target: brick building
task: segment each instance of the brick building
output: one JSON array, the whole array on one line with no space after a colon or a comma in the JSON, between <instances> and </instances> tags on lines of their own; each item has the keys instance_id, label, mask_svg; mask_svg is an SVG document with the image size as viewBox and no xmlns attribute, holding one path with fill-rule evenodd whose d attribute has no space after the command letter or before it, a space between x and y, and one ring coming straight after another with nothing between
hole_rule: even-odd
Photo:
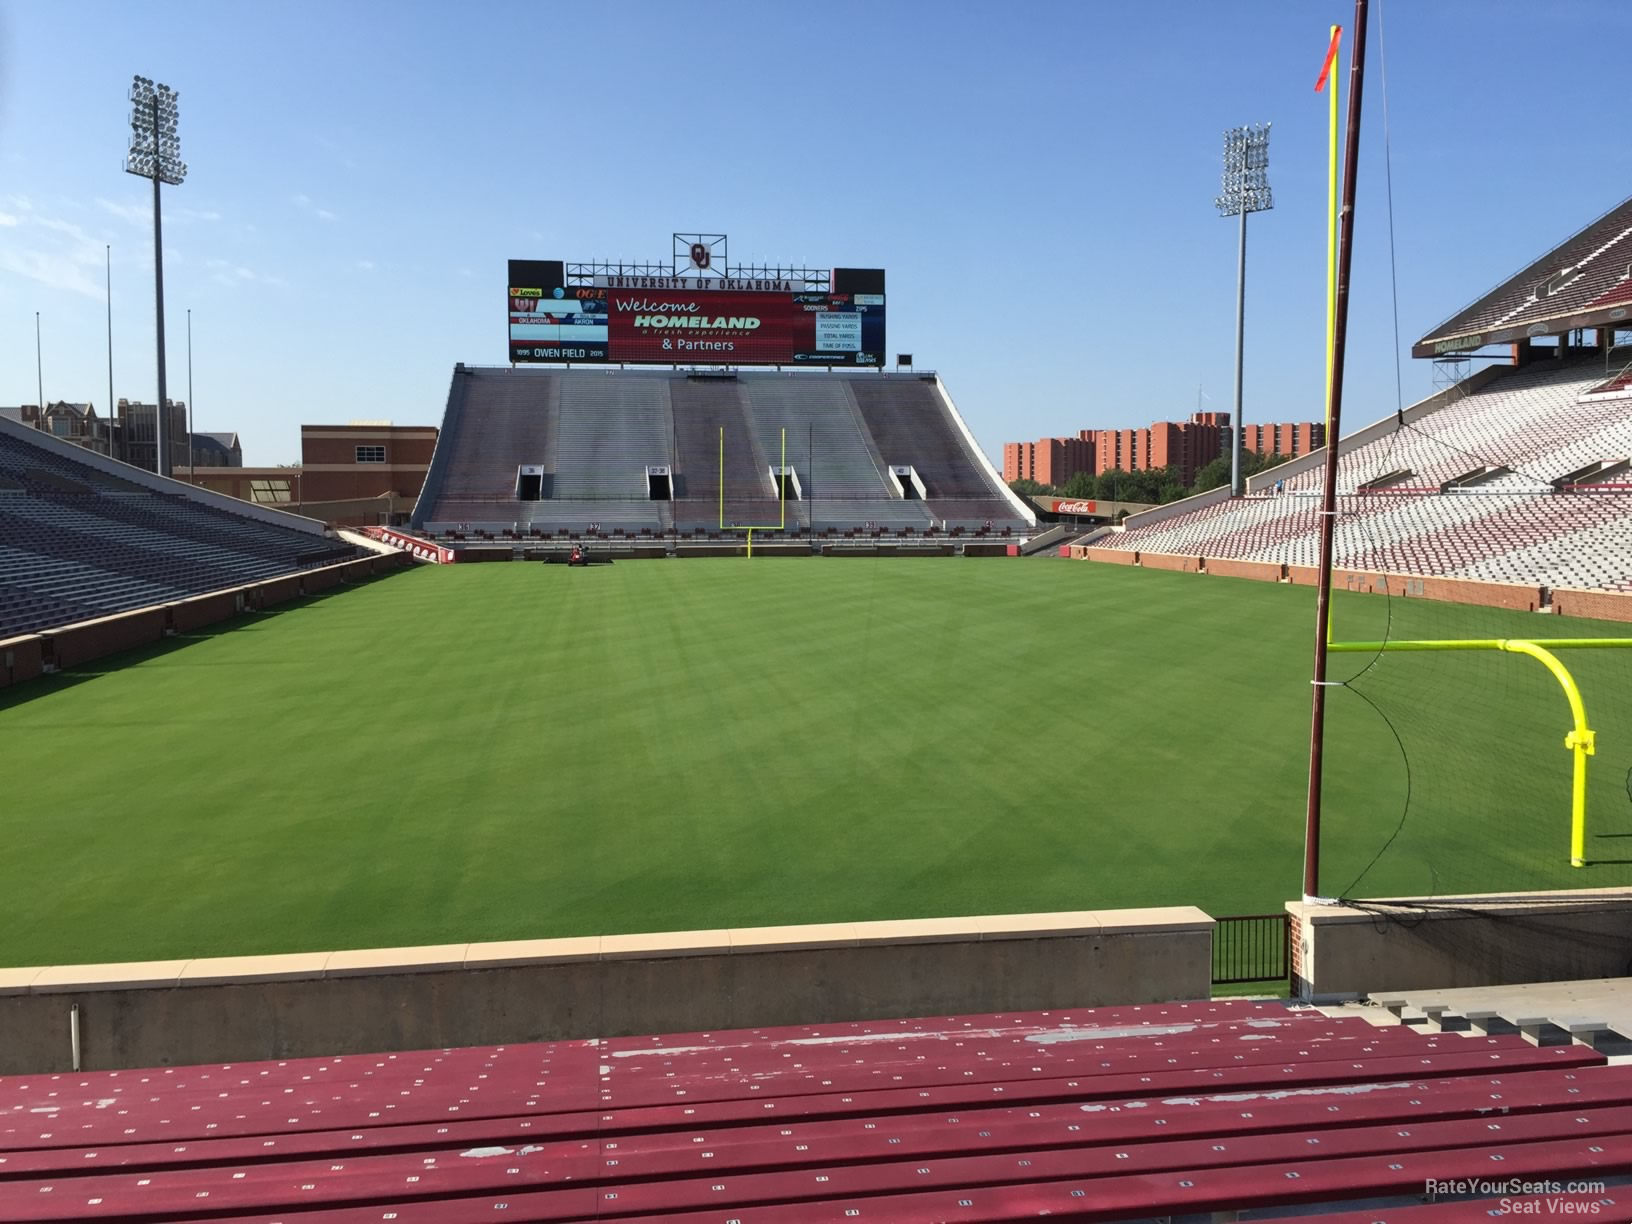
<instances>
[{"instance_id":1,"label":"brick building","mask_svg":"<svg viewBox=\"0 0 1632 1224\"><path fill-rule=\"evenodd\" d=\"M1290 458L1310 453L1325 445L1325 425L1318 423L1305 422L1264 425L1248 425L1243 428L1242 445L1244 451L1260 455L1276 454Z\"/></svg>"},{"instance_id":2,"label":"brick building","mask_svg":"<svg viewBox=\"0 0 1632 1224\"><path fill-rule=\"evenodd\" d=\"M1147 428L1099 431L1095 433L1095 474L1100 475L1112 470L1139 471L1172 467L1178 470L1182 484L1191 484L1198 470L1226 451L1231 433L1229 413L1194 413L1189 420L1181 422L1157 422Z\"/></svg>"},{"instance_id":3,"label":"brick building","mask_svg":"<svg viewBox=\"0 0 1632 1224\"><path fill-rule=\"evenodd\" d=\"M100 454L108 455L114 435L113 423L106 418L98 416L93 404L58 401L47 404L42 412L38 405L28 404L12 407L0 407L0 414L18 422Z\"/></svg>"},{"instance_id":4,"label":"brick building","mask_svg":"<svg viewBox=\"0 0 1632 1224\"><path fill-rule=\"evenodd\" d=\"M1092 431L1082 430L1074 437L1042 438L1035 442L1014 442L1004 444L1003 465L1005 483L1020 479L1030 479L1044 485L1063 486L1078 472L1094 471L1094 444Z\"/></svg>"},{"instance_id":5,"label":"brick building","mask_svg":"<svg viewBox=\"0 0 1632 1224\"><path fill-rule=\"evenodd\" d=\"M157 414L156 405L120 398L117 405L119 459L150 472L158 471ZM189 452L186 402L169 400L167 446L170 453L170 469L172 474L189 466Z\"/></svg>"},{"instance_id":6,"label":"brick building","mask_svg":"<svg viewBox=\"0 0 1632 1224\"><path fill-rule=\"evenodd\" d=\"M1004 444L1004 480L1031 479L1046 486L1061 487L1079 470L1098 475L1115 470L1131 472L1171 467L1177 470L1183 484L1190 485L1201 468L1229 451L1232 436L1231 413L1198 411L1187 420L1157 422L1143 429L1081 430L1074 438L1044 438L1034 442L1016 442ZM1246 426L1242 433L1243 450L1262 455L1275 454L1290 457L1307 454L1325 445L1325 427L1320 424L1306 422Z\"/></svg>"},{"instance_id":7,"label":"brick building","mask_svg":"<svg viewBox=\"0 0 1632 1224\"><path fill-rule=\"evenodd\" d=\"M247 501L273 505L339 525L387 525L404 521L419 493L429 467L438 431L431 426L396 426L384 421L360 421L342 425L303 425L301 431L302 463L281 468L200 467L194 475L194 483Z\"/></svg>"}]
</instances>

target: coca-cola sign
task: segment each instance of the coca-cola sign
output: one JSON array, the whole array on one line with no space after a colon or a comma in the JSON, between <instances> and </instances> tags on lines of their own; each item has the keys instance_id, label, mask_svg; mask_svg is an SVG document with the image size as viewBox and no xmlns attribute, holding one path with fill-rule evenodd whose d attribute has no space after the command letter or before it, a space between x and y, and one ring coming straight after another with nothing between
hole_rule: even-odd
<instances>
[{"instance_id":1,"label":"coca-cola sign","mask_svg":"<svg viewBox=\"0 0 1632 1224\"><path fill-rule=\"evenodd\" d=\"M1097 502L1090 500L1071 500L1051 499L1050 509L1052 513L1078 515L1097 514Z\"/></svg>"}]
</instances>

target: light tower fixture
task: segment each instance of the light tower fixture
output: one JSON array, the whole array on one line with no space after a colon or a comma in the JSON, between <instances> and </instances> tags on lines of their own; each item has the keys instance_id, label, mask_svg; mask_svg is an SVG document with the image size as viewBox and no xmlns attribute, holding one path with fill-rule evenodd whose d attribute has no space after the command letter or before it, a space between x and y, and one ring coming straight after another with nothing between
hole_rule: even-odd
<instances>
[{"instance_id":1,"label":"light tower fixture","mask_svg":"<svg viewBox=\"0 0 1632 1224\"><path fill-rule=\"evenodd\" d=\"M1240 496L1243 491L1240 464L1243 430L1242 401L1244 337L1244 298L1247 220L1249 213L1272 210L1273 199L1268 177L1270 123L1225 130L1221 191L1214 204L1221 216L1239 218L1234 410L1231 426L1231 495Z\"/></svg>"},{"instance_id":2,"label":"light tower fixture","mask_svg":"<svg viewBox=\"0 0 1632 1224\"><path fill-rule=\"evenodd\" d=\"M137 74L129 90L131 135L123 169L129 173L152 180L153 196L157 370L157 397L155 417L156 473L167 476L171 474L169 424L167 417L167 390L164 323L162 226L160 184L181 185L189 168L181 161L178 131L180 93Z\"/></svg>"}]
</instances>

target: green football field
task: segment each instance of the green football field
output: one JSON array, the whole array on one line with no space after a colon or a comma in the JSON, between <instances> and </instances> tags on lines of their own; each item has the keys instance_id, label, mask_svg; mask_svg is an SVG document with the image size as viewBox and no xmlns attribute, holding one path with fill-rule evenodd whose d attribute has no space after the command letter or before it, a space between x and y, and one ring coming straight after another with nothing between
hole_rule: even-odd
<instances>
[{"instance_id":1,"label":"green football field","mask_svg":"<svg viewBox=\"0 0 1632 1224\"><path fill-rule=\"evenodd\" d=\"M151 651L0 692L1 964L50 964L880 918L1196 903L1214 914L1269 912L1299 894L1314 593L1304 588L1050 560L716 560L626 563L584 570L534 564L422 567L249 618ZM1478 868L1499 888L1624 883L1625 865L1567 869L1567 718L1556 685L1535 665L1488 658L1456 671L1376 672L1375 702L1393 711L1409 751L1416 807L1400 833L1406 769L1387 724L1356 701L1334 696L1327 804L1332 815L1323 888L1338 890L1385 846L1362 895L1443 888ZM1590 623L1434 605L1436 628L1488 635L1583 633ZM1338 620L1351 637L1381 634L1388 600L1340 593ZM1632 831L1621 766L1602 771L1612 837ZM1410 695L1420 682L1443 704Z\"/></svg>"}]
</instances>

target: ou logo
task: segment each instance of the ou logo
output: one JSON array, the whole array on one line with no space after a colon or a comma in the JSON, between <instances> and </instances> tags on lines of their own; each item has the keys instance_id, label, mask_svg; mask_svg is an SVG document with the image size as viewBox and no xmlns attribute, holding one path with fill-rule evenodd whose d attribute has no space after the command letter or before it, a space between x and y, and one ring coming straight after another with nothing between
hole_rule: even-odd
<instances>
[{"instance_id":1,"label":"ou logo","mask_svg":"<svg viewBox=\"0 0 1632 1224\"><path fill-rule=\"evenodd\" d=\"M711 253L707 245L701 242L696 242L690 245L690 259L693 266L700 270L707 270L711 263Z\"/></svg>"}]
</instances>

